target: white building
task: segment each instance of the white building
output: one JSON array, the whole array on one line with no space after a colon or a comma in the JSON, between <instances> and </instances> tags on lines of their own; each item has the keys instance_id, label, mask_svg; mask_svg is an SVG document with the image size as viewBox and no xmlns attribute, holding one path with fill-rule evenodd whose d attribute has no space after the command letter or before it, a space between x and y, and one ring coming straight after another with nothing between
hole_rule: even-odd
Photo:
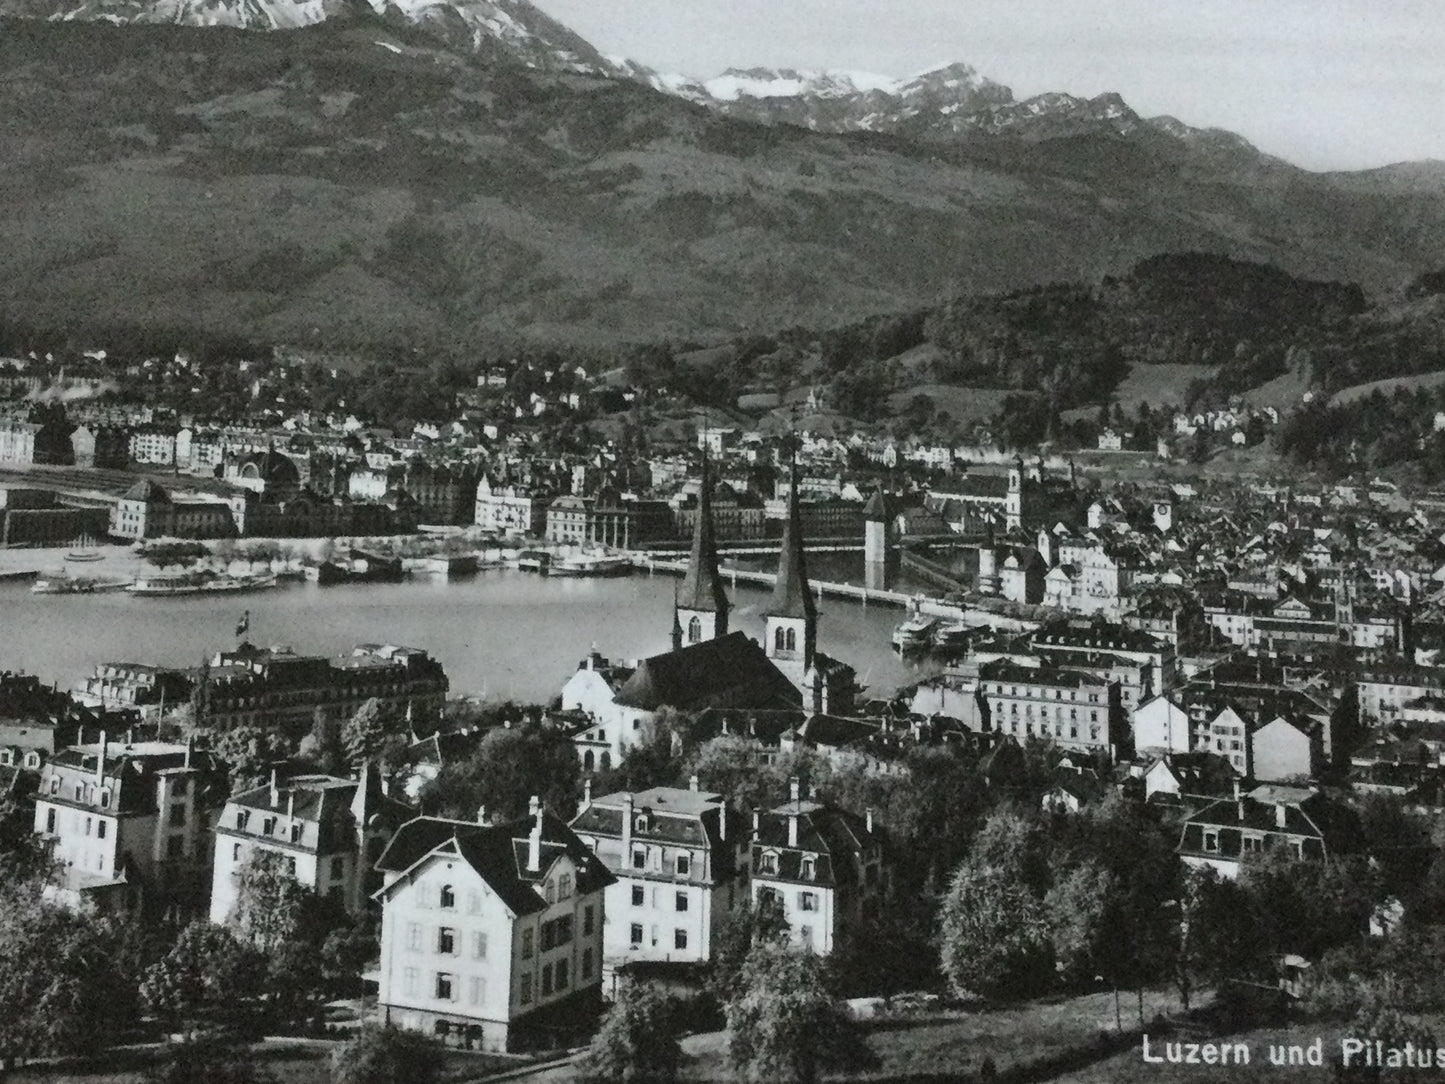
<instances>
[{"instance_id":1,"label":"white building","mask_svg":"<svg viewBox=\"0 0 1445 1084\"><path fill-rule=\"evenodd\" d=\"M748 896L748 871L751 840L742 815L729 809L722 795L698 790L695 775L689 789L657 787L639 793L619 792L594 799L589 794L571 826L617 879L607 890L602 953L609 974L619 966L636 961L694 963L710 960L715 934Z\"/></svg>"},{"instance_id":2,"label":"white building","mask_svg":"<svg viewBox=\"0 0 1445 1084\"><path fill-rule=\"evenodd\" d=\"M384 797L377 774L364 765L360 780L318 774L297 776L278 783L273 773L272 783L231 796L215 826L215 848L209 917L213 923L225 924L237 905L237 872L258 852L273 853L286 860L296 881L317 894L333 899L351 915L361 915L376 884L370 884L373 867L394 831L413 814L407 806Z\"/></svg>"},{"instance_id":3,"label":"white building","mask_svg":"<svg viewBox=\"0 0 1445 1084\"><path fill-rule=\"evenodd\" d=\"M533 1045L563 1045L575 1035L592 1030L600 1007L604 894L614 877L566 824L545 813L535 797L530 816L505 824L454 821L422 816L400 828L377 863L386 883L376 895L383 907L378 1005L392 1024L451 1038L474 1049L513 1050Z\"/></svg>"}]
</instances>

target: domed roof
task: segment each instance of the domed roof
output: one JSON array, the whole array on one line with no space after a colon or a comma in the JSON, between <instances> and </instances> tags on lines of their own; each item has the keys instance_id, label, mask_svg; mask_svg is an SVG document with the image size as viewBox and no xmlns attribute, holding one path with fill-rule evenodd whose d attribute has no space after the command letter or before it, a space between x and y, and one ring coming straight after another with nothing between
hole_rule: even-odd
<instances>
[{"instance_id":1,"label":"domed roof","mask_svg":"<svg viewBox=\"0 0 1445 1084\"><path fill-rule=\"evenodd\" d=\"M257 478L269 484L297 484L300 480L299 470L290 458L278 452L270 450L264 452L256 453L248 457L241 468L241 477Z\"/></svg>"}]
</instances>

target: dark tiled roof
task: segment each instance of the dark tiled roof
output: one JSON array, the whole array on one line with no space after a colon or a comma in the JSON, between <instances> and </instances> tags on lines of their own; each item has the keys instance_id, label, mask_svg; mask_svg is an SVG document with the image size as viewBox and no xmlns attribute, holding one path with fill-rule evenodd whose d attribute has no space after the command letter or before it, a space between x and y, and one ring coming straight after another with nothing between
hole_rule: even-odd
<instances>
[{"instance_id":1,"label":"dark tiled roof","mask_svg":"<svg viewBox=\"0 0 1445 1084\"><path fill-rule=\"evenodd\" d=\"M784 708L800 704L801 695L789 679L768 659L762 648L740 631L645 659L616 695L616 703L644 710L656 710L666 705L681 710L699 710L709 707L756 708Z\"/></svg>"},{"instance_id":2,"label":"dark tiled roof","mask_svg":"<svg viewBox=\"0 0 1445 1084\"><path fill-rule=\"evenodd\" d=\"M784 804L760 816L758 833L753 845L753 875L829 886L837 884L840 875L852 866L858 856L882 845L882 836L877 824L873 833L867 831L865 819L839 809L806 800ZM777 852L778 860L777 873L762 873L762 854L765 850ZM813 878L804 877L802 869L804 855L815 855L815 870ZM789 844L788 820L795 813L798 818L797 842L794 847Z\"/></svg>"},{"instance_id":3,"label":"dark tiled roof","mask_svg":"<svg viewBox=\"0 0 1445 1084\"><path fill-rule=\"evenodd\" d=\"M579 894L595 892L614 882L614 878L565 823L544 811L539 871L527 870L529 835L536 820L531 815L497 826L424 817L415 818L397 831L375 866L384 873L402 873L433 853L452 853L472 867L512 912L520 915L540 911L549 906L533 887L544 879L552 863L565 854L576 864L578 871L576 887Z\"/></svg>"}]
</instances>

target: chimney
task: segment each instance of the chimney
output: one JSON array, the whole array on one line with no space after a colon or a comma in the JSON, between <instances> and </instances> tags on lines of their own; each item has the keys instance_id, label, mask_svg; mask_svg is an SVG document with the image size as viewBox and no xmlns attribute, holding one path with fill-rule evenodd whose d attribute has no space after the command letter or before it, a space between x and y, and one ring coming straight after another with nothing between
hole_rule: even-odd
<instances>
[{"instance_id":1,"label":"chimney","mask_svg":"<svg viewBox=\"0 0 1445 1084\"><path fill-rule=\"evenodd\" d=\"M189 734L186 739L185 746L184 766L187 770L191 767L191 763L194 744L194 734Z\"/></svg>"},{"instance_id":2,"label":"chimney","mask_svg":"<svg viewBox=\"0 0 1445 1084\"><path fill-rule=\"evenodd\" d=\"M294 789L288 789L287 802L287 816L288 828L294 825L295 814L294 816L295 794Z\"/></svg>"},{"instance_id":3,"label":"chimney","mask_svg":"<svg viewBox=\"0 0 1445 1084\"><path fill-rule=\"evenodd\" d=\"M717 808L719 808L719 840L726 843L727 837L727 824L730 813L730 808L725 802Z\"/></svg>"},{"instance_id":4,"label":"chimney","mask_svg":"<svg viewBox=\"0 0 1445 1084\"><path fill-rule=\"evenodd\" d=\"M867 833L871 835L874 830L874 809L870 806L865 811L865 825Z\"/></svg>"},{"instance_id":5,"label":"chimney","mask_svg":"<svg viewBox=\"0 0 1445 1084\"><path fill-rule=\"evenodd\" d=\"M699 776L695 773L689 777L689 790L697 793L700 789L700 783Z\"/></svg>"},{"instance_id":6,"label":"chimney","mask_svg":"<svg viewBox=\"0 0 1445 1084\"><path fill-rule=\"evenodd\" d=\"M630 862L631 843L634 820L634 805L632 792L628 792L624 797L621 834L622 838L622 860L624 864Z\"/></svg>"},{"instance_id":7,"label":"chimney","mask_svg":"<svg viewBox=\"0 0 1445 1084\"><path fill-rule=\"evenodd\" d=\"M800 801L800 784L797 776L791 776L789 779L790 797L790 801L795 805Z\"/></svg>"},{"instance_id":8,"label":"chimney","mask_svg":"<svg viewBox=\"0 0 1445 1084\"><path fill-rule=\"evenodd\" d=\"M490 826L490 819L485 804L480 804L477 809L476 820L479 825L486 826Z\"/></svg>"},{"instance_id":9,"label":"chimney","mask_svg":"<svg viewBox=\"0 0 1445 1084\"><path fill-rule=\"evenodd\" d=\"M274 809L279 806L279 794L276 769L272 767L270 777L270 807Z\"/></svg>"},{"instance_id":10,"label":"chimney","mask_svg":"<svg viewBox=\"0 0 1445 1084\"><path fill-rule=\"evenodd\" d=\"M1282 802L1275 803L1276 821L1276 826L1282 829L1287 826L1287 816L1288 806Z\"/></svg>"},{"instance_id":11,"label":"chimney","mask_svg":"<svg viewBox=\"0 0 1445 1084\"><path fill-rule=\"evenodd\" d=\"M760 831L760 814L758 809L754 808L752 812L752 834L754 841L758 838Z\"/></svg>"},{"instance_id":12,"label":"chimney","mask_svg":"<svg viewBox=\"0 0 1445 1084\"><path fill-rule=\"evenodd\" d=\"M107 733L103 728L100 732L99 743L99 749L96 766L95 780L97 784L103 783L104 771L104 765L108 746Z\"/></svg>"},{"instance_id":13,"label":"chimney","mask_svg":"<svg viewBox=\"0 0 1445 1084\"><path fill-rule=\"evenodd\" d=\"M798 839L798 826L799 816L797 808L795 804L789 811L788 816L788 847L796 847Z\"/></svg>"},{"instance_id":14,"label":"chimney","mask_svg":"<svg viewBox=\"0 0 1445 1084\"><path fill-rule=\"evenodd\" d=\"M1233 782L1233 792L1237 807L1237 814L1242 823L1245 818L1245 804L1243 798L1241 781L1237 778Z\"/></svg>"},{"instance_id":15,"label":"chimney","mask_svg":"<svg viewBox=\"0 0 1445 1084\"><path fill-rule=\"evenodd\" d=\"M533 796L530 801L530 806L534 821L528 838L528 872L540 872L540 852L543 823L543 815L541 803L537 796Z\"/></svg>"},{"instance_id":16,"label":"chimney","mask_svg":"<svg viewBox=\"0 0 1445 1084\"><path fill-rule=\"evenodd\" d=\"M584 781L583 790L583 804L584 808L591 805L592 799L592 779L589 775Z\"/></svg>"}]
</instances>

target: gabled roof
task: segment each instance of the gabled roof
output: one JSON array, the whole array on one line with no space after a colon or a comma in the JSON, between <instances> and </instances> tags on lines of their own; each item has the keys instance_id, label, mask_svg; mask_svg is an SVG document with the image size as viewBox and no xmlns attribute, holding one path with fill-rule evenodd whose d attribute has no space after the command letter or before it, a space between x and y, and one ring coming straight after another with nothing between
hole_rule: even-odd
<instances>
[{"instance_id":1,"label":"gabled roof","mask_svg":"<svg viewBox=\"0 0 1445 1084\"><path fill-rule=\"evenodd\" d=\"M882 833L876 822L872 833L868 832L865 819L849 812L808 800L784 804L760 816L752 850L754 875L810 882L826 887L837 884L840 876L858 856L883 845ZM767 850L778 855L777 873L761 873L761 856ZM803 877L803 858L807 853L815 856L814 876ZM794 815L798 820L796 846L789 846L788 821Z\"/></svg>"},{"instance_id":2,"label":"gabled roof","mask_svg":"<svg viewBox=\"0 0 1445 1084\"><path fill-rule=\"evenodd\" d=\"M682 710L699 710L710 707L755 708L787 708L800 704L801 693L766 655L762 648L740 631L645 659L616 694L616 703L648 711L667 706Z\"/></svg>"},{"instance_id":3,"label":"gabled roof","mask_svg":"<svg viewBox=\"0 0 1445 1084\"><path fill-rule=\"evenodd\" d=\"M515 915L539 912L549 906L534 886L544 881L552 865L565 854L577 867L576 891L580 894L596 892L615 881L604 865L559 818L543 811L539 870L528 870L529 838L537 819L530 815L504 824L490 825L421 816L403 825L392 838L375 867L386 874L405 874L434 854L455 856L473 869ZM378 893L385 896L406 880L399 876Z\"/></svg>"}]
</instances>

